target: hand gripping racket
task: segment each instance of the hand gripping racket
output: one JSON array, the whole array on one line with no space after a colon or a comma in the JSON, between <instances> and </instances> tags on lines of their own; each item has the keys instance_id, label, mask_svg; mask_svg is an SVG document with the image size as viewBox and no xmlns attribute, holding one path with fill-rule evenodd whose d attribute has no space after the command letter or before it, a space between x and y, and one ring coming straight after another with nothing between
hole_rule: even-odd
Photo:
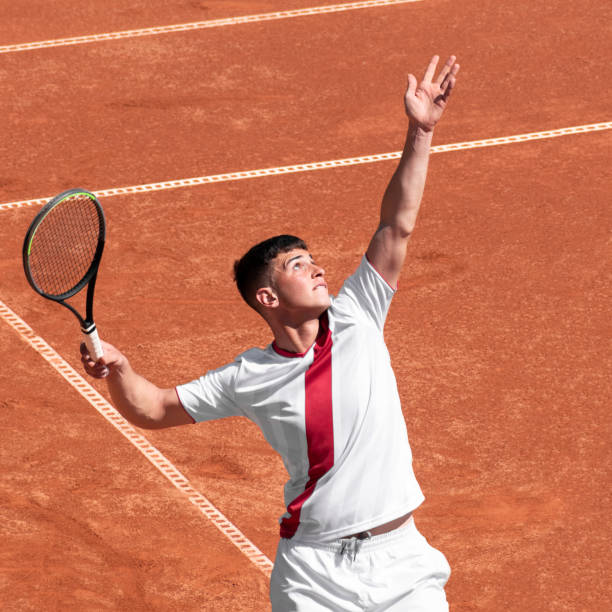
<instances>
[{"instance_id":1,"label":"hand gripping racket","mask_svg":"<svg viewBox=\"0 0 612 612\"><path fill-rule=\"evenodd\" d=\"M45 298L58 302L70 310L79 320L87 348L96 361L104 355L93 318L93 298L98 269L104 248L106 223L101 205L92 193L81 189L71 189L60 194L47 203L35 217L26 234L22 251L25 275L33 289ZM85 319L73 306L64 301L82 290L87 284L87 290Z\"/></svg>"}]
</instances>

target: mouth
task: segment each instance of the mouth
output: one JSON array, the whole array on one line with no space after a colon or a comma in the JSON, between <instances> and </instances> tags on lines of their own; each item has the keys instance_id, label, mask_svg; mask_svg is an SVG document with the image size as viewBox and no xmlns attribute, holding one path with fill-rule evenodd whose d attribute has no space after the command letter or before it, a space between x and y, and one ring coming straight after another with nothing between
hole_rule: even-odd
<instances>
[{"instance_id":1,"label":"mouth","mask_svg":"<svg viewBox=\"0 0 612 612\"><path fill-rule=\"evenodd\" d=\"M317 285L312 289L315 290L316 290L320 288L324 288L327 289L327 284L325 283L321 283Z\"/></svg>"}]
</instances>

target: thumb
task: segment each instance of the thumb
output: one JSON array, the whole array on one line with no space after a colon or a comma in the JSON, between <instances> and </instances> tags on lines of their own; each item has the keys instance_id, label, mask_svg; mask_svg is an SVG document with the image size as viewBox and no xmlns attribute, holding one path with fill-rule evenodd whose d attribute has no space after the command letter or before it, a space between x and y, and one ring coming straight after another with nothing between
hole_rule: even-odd
<instances>
[{"instance_id":1,"label":"thumb","mask_svg":"<svg viewBox=\"0 0 612 612\"><path fill-rule=\"evenodd\" d=\"M114 346L106 341L100 340L101 345L104 353L100 360L100 363L111 366L115 366L122 360L123 356L121 352Z\"/></svg>"},{"instance_id":2,"label":"thumb","mask_svg":"<svg viewBox=\"0 0 612 612\"><path fill-rule=\"evenodd\" d=\"M417 81L416 77L412 74L408 74L408 83L406 93L406 97L415 95L417 87Z\"/></svg>"},{"instance_id":3,"label":"thumb","mask_svg":"<svg viewBox=\"0 0 612 612\"><path fill-rule=\"evenodd\" d=\"M103 355L96 363L103 365L113 366L118 364L122 360L123 356L121 352L116 347L109 343L102 340L99 340L103 350ZM82 360L87 361L95 362L95 360L89 351L85 343L80 343L80 351L82 358Z\"/></svg>"}]
</instances>

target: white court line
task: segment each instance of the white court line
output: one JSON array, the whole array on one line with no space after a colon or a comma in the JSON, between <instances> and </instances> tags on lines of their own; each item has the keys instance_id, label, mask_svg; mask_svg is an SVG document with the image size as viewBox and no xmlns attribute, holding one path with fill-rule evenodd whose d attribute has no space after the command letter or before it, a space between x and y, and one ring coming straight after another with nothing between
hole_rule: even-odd
<instances>
[{"instance_id":1,"label":"white court line","mask_svg":"<svg viewBox=\"0 0 612 612\"><path fill-rule=\"evenodd\" d=\"M0 46L0 53L7 53L54 47L66 46L112 40L163 34L173 32L212 28L249 23L260 22L329 13L417 2L422 0L365 0L360 2L350 2L332 5L234 17L187 23L97 34L58 39L46 40L27 43Z\"/></svg>"},{"instance_id":2,"label":"white court line","mask_svg":"<svg viewBox=\"0 0 612 612\"><path fill-rule=\"evenodd\" d=\"M157 191L215 183L248 179L266 176L321 170L338 167L378 162L394 159L398 159L401 155L401 151L309 163L236 172L160 182L99 190L91 190L100 198L117 196L135 193ZM599 123L502 137L432 146L431 153L437 153L480 148L552 138L569 135L612 129L612 122ZM30 206L43 205L50 200L53 196L48 197L0 204L0 212Z\"/></svg>"},{"instance_id":3,"label":"white court line","mask_svg":"<svg viewBox=\"0 0 612 612\"><path fill-rule=\"evenodd\" d=\"M136 431L116 410L51 347L41 338L19 317L0 300L0 317L27 343L35 350L82 396L168 479L226 537L254 564L269 578L273 563L234 525L203 495L194 488L183 474L156 448L143 436Z\"/></svg>"}]
</instances>

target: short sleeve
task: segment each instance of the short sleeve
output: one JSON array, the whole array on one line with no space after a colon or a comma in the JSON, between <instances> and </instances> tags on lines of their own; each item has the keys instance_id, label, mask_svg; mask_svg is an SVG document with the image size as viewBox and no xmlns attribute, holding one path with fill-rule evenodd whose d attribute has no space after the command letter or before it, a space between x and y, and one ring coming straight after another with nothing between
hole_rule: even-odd
<instances>
[{"instance_id":1,"label":"short sleeve","mask_svg":"<svg viewBox=\"0 0 612 612\"><path fill-rule=\"evenodd\" d=\"M334 307L341 313L358 315L362 315L382 331L390 305L396 290L388 284L369 262L366 256L364 255L357 270L346 280L333 303Z\"/></svg>"},{"instance_id":2,"label":"short sleeve","mask_svg":"<svg viewBox=\"0 0 612 612\"><path fill-rule=\"evenodd\" d=\"M234 386L239 364L234 362L215 370L210 371L201 377L185 384L176 387L176 391L183 407L186 411L196 422L212 420L232 416L242 415L243 413L235 401Z\"/></svg>"}]
</instances>

